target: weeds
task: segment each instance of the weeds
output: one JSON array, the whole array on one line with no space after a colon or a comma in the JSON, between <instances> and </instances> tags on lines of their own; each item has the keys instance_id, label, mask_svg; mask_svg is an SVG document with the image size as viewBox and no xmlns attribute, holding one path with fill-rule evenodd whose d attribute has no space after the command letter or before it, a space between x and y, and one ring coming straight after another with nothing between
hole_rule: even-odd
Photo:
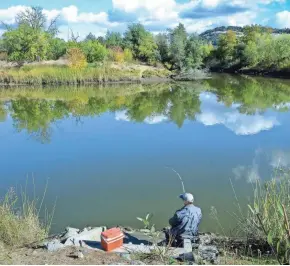
<instances>
[{"instance_id":1,"label":"weeds","mask_svg":"<svg viewBox=\"0 0 290 266\"><path fill-rule=\"evenodd\" d=\"M155 225L153 224L151 224L151 222L153 215L149 213L148 213L145 218L136 217L137 219L138 220L142 222L144 227L144 229L147 229L151 231L149 232L154 232L155 230Z\"/></svg>"},{"instance_id":2,"label":"weeds","mask_svg":"<svg viewBox=\"0 0 290 266\"><path fill-rule=\"evenodd\" d=\"M249 218L251 223L253 223L256 229L268 243L272 248L274 253L275 253L280 264L290 263L290 228L289 224L290 206L290 179L288 175L279 180L273 179L262 186L258 181L254 193L254 199L252 204L248 206L250 210Z\"/></svg>"},{"instance_id":3,"label":"weeds","mask_svg":"<svg viewBox=\"0 0 290 266\"><path fill-rule=\"evenodd\" d=\"M20 201L14 190L10 189L6 194L3 199L0 203L0 241L5 245L12 247L18 247L33 243L34 242L39 241L47 237L49 232L54 210L51 215L45 210L46 215L45 220L41 222L40 215L40 211L42 207L38 208L38 200L36 199L30 200L27 196L25 191L21 193L21 197ZM43 204L44 195L41 201Z\"/></svg>"}]
</instances>

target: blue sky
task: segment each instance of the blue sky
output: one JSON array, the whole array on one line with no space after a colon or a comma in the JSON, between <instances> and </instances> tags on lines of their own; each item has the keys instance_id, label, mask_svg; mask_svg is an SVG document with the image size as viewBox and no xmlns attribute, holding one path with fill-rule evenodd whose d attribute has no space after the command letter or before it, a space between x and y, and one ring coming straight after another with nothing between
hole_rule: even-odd
<instances>
[{"instance_id":1,"label":"blue sky","mask_svg":"<svg viewBox=\"0 0 290 266\"><path fill-rule=\"evenodd\" d=\"M60 37L67 38L70 29L77 33L83 38L90 32L98 36L103 35L109 30L124 32L128 24L134 22L140 22L144 24L146 28L154 32L160 32L175 26L180 22L184 24L189 32L195 32L199 33L208 29L223 25L233 25L242 26L255 23L281 28L290 27L290 0L234 0L230 1L226 0L60 0L53 0L47 1L41 0L14 0L6 1L0 0L0 20L12 25L15 23L14 18L17 13L29 6L36 5L43 7L45 15L50 19L58 15L60 16ZM0 35L5 29L0 29Z\"/></svg>"}]
</instances>

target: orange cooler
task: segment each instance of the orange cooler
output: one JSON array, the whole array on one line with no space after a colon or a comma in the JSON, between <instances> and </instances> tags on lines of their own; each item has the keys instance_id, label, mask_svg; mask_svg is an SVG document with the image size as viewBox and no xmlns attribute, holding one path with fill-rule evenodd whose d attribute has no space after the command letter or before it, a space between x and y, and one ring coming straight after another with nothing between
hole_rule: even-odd
<instances>
[{"instance_id":1,"label":"orange cooler","mask_svg":"<svg viewBox=\"0 0 290 266\"><path fill-rule=\"evenodd\" d=\"M101 244L104 250L107 251L111 251L120 247L123 245L123 241L124 235L120 228L112 228L101 233Z\"/></svg>"}]
</instances>

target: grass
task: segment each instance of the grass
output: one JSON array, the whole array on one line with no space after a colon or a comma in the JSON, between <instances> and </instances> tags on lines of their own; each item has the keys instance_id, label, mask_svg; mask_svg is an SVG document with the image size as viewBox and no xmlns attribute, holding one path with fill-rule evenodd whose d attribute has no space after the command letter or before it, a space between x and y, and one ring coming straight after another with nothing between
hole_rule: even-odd
<instances>
[{"instance_id":1,"label":"grass","mask_svg":"<svg viewBox=\"0 0 290 266\"><path fill-rule=\"evenodd\" d=\"M76 84L95 83L118 82L140 82L143 74L146 77L165 77L169 75L166 70L147 70L144 72L137 68L118 68L110 67L110 65L102 65L104 66L91 67L87 67L83 69L73 69L66 66L25 66L18 69L14 68L0 70L0 83L9 85L14 84L41 85L45 85L49 84L52 85L69 84L67 85Z\"/></svg>"},{"instance_id":2,"label":"grass","mask_svg":"<svg viewBox=\"0 0 290 266\"><path fill-rule=\"evenodd\" d=\"M51 215L45 212L45 217L44 222L40 217L40 212L42 209L43 202L46 192L46 188L43 196L41 200L37 199L30 200L27 196L25 192L21 193L21 199L19 199L17 195L13 189L10 189L3 198L0 202L0 246L8 248L22 247L44 239L47 237L49 232L53 215Z\"/></svg>"}]
</instances>

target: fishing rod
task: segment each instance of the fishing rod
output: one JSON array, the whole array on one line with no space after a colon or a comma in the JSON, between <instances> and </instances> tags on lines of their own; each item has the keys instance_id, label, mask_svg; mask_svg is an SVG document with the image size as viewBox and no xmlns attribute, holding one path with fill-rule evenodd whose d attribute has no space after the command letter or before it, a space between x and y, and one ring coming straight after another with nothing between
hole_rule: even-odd
<instances>
[{"instance_id":1,"label":"fishing rod","mask_svg":"<svg viewBox=\"0 0 290 266\"><path fill-rule=\"evenodd\" d=\"M171 169L175 174L176 172L176 174L179 178L181 182L183 193L187 193L185 191L185 187L181 176L180 175L175 169L171 167L165 166L165 168Z\"/></svg>"}]
</instances>

